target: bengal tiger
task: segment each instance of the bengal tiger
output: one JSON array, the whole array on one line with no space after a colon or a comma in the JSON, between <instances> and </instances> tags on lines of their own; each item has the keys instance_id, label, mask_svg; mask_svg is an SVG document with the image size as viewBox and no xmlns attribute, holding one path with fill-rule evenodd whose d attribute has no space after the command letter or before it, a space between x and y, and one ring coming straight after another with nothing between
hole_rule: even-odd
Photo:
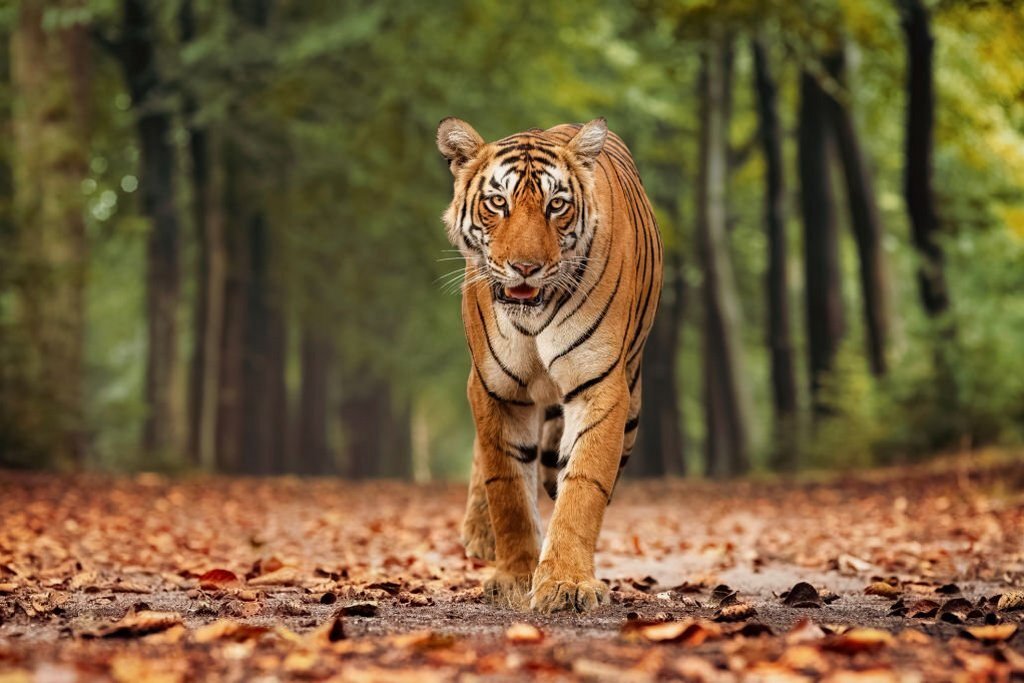
<instances>
[{"instance_id":1,"label":"bengal tiger","mask_svg":"<svg viewBox=\"0 0 1024 683\"><path fill-rule=\"evenodd\" d=\"M476 428L472 472L462 537L468 556L494 561L494 571L484 583L484 595L492 602L546 613L564 609L585 611L608 602L609 588L595 578L594 555L606 504L636 441L641 399L641 363L645 342L655 316L662 285L662 245L655 218L629 150L601 118L580 125L528 130L488 144L467 122L448 117L439 123L436 142L454 177L453 200L443 216L449 239L466 260L461 313L472 362L467 391ZM537 502L538 458L544 473L543 485L556 504L543 545Z\"/></svg>"}]
</instances>

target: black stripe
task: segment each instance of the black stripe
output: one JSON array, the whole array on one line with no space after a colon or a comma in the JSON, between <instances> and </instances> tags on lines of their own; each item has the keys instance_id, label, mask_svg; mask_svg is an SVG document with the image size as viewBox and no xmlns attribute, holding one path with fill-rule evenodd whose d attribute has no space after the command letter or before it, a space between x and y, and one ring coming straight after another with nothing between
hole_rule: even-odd
<instances>
[{"instance_id":1,"label":"black stripe","mask_svg":"<svg viewBox=\"0 0 1024 683\"><path fill-rule=\"evenodd\" d=\"M478 379L488 396L494 400L505 404L519 406L531 406L534 404L529 401L521 401L502 397L490 389L486 383L477 365L474 362L473 367L477 375Z\"/></svg>"},{"instance_id":2,"label":"black stripe","mask_svg":"<svg viewBox=\"0 0 1024 683\"><path fill-rule=\"evenodd\" d=\"M569 353L578 347L590 338L596 331L602 323L615 299L621 283L622 272L622 268L620 268L617 280L614 289L600 314L586 331L566 348L562 351L553 357L548 366L549 371L555 361Z\"/></svg>"},{"instance_id":3,"label":"black stripe","mask_svg":"<svg viewBox=\"0 0 1024 683\"><path fill-rule=\"evenodd\" d=\"M515 374L508 368L497 354L493 347L479 302L477 300L476 305L480 322L482 326L487 348L501 370L521 387L527 387L527 382Z\"/></svg>"},{"instance_id":4,"label":"black stripe","mask_svg":"<svg viewBox=\"0 0 1024 683\"><path fill-rule=\"evenodd\" d=\"M544 467L550 468L554 468L558 466L559 456L559 452L554 450L543 450L540 455L541 463Z\"/></svg>"},{"instance_id":5,"label":"black stripe","mask_svg":"<svg viewBox=\"0 0 1024 683\"><path fill-rule=\"evenodd\" d=\"M564 467L575 450L577 444L584 435L598 426L606 419L608 418L615 406L613 403L605 412L602 416L589 425L585 427L577 433L571 446L568 452L564 458L559 460L558 467Z\"/></svg>"},{"instance_id":6,"label":"black stripe","mask_svg":"<svg viewBox=\"0 0 1024 683\"><path fill-rule=\"evenodd\" d=\"M638 427L640 419L638 414L637 416L627 421L625 425L624 433L628 433L634 430Z\"/></svg>"},{"instance_id":7,"label":"black stripe","mask_svg":"<svg viewBox=\"0 0 1024 683\"><path fill-rule=\"evenodd\" d=\"M495 476L485 480L484 485L486 486L499 481L515 481L521 478L517 476Z\"/></svg>"},{"instance_id":8,"label":"black stripe","mask_svg":"<svg viewBox=\"0 0 1024 683\"><path fill-rule=\"evenodd\" d=\"M614 364L601 374L582 383L566 394L563 398L562 403L565 404L571 401L577 397L583 392L592 387L598 384L608 377L618 366L621 361L621 352Z\"/></svg>"},{"instance_id":9,"label":"black stripe","mask_svg":"<svg viewBox=\"0 0 1024 683\"><path fill-rule=\"evenodd\" d=\"M505 450L505 454L513 458L522 463L527 464L532 462L538 458L538 449L536 445L529 445L511 444L513 451Z\"/></svg>"},{"instance_id":10,"label":"black stripe","mask_svg":"<svg viewBox=\"0 0 1024 683\"><path fill-rule=\"evenodd\" d=\"M545 410L545 421L549 421L563 416L563 409L561 405L554 405L548 406Z\"/></svg>"},{"instance_id":11,"label":"black stripe","mask_svg":"<svg viewBox=\"0 0 1024 683\"><path fill-rule=\"evenodd\" d=\"M600 482L596 479L587 475L579 474L574 475L567 475L564 477L564 481L571 481L578 480L590 483L600 490L600 492L604 495L606 499L610 499L610 494Z\"/></svg>"}]
</instances>

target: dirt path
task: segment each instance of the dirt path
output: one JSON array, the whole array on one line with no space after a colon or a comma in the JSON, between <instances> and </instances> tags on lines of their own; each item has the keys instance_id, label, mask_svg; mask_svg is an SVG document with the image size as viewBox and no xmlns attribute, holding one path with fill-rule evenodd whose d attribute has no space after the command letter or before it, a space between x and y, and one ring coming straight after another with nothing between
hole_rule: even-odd
<instances>
[{"instance_id":1,"label":"dirt path","mask_svg":"<svg viewBox=\"0 0 1024 683\"><path fill-rule=\"evenodd\" d=\"M0 680L403 680L471 680L475 676L642 680L679 678L691 680L954 680L965 671L976 681L1024 676L1024 637L1016 629L1024 599L1024 478L1018 466L979 467L959 464L938 469L905 471L829 485L667 483L623 485L609 511L598 554L598 576L613 586L613 604L590 614L543 616L492 607L480 601L479 584L487 568L464 558L457 539L464 487L295 480L66 477L0 472ZM782 598L799 581L812 585L796 591L788 606Z\"/></svg>"}]
</instances>

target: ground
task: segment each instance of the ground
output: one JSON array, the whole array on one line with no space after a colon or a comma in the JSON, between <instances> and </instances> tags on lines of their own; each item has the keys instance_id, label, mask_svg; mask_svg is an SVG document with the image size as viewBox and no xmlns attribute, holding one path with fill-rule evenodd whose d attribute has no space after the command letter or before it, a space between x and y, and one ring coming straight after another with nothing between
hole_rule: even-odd
<instances>
[{"instance_id":1,"label":"ground","mask_svg":"<svg viewBox=\"0 0 1024 683\"><path fill-rule=\"evenodd\" d=\"M1024 634L1018 633L1024 594L1024 465L1004 457L992 461L960 456L936 465L800 482L627 482L615 492L598 549L598 577L612 585L613 604L590 613L543 616L494 607L481 601L480 584L487 568L465 558L457 536L466 489L459 485L355 484L332 480L78 476L0 472L0 680L353 680L473 680L479 677L611 680L927 681L1024 679Z\"/></svg>"}]
</instances>

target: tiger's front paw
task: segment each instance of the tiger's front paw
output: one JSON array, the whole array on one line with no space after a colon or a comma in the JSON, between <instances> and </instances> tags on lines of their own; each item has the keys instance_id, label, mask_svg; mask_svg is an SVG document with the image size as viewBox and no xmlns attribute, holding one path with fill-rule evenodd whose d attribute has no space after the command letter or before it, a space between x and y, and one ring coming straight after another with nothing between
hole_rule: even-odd
<instances>
[{"instance_id":1,"label":"tiger's front paw","mask_svg":"<svg viewBox=\"0 0 1024 683\"><path fill-rule=\"evenodd\" d=\"M585 612L610 602L608 586L602 582L593 578L579 580L549 577L540 579L535 579L530 607L534 612L549 613L564 610L572 610L578 612Z\"/></svg>"},{"instance_id":2,"label":"tiger's front paw","mask_svg":"<svg viewBox=\"0 0 1024 683\"><path fill-rule=\"evenodd\" d=\"M523 608L526 604L531 585L531 577L530 573L518 574L496 569L484 583L483 588L484 598L493 604L518 609Z\"/></svg>"}]
</instances>

